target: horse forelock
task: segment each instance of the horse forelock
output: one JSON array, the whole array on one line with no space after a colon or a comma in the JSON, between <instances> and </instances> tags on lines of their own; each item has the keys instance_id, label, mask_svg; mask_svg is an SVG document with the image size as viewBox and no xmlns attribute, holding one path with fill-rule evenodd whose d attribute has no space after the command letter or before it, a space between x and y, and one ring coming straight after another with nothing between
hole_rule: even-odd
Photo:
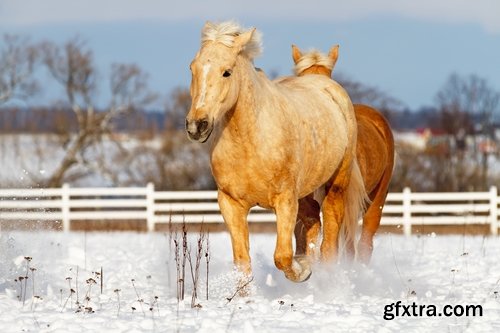
<instances>
[{"instance_id":1,"label":"horse forelock","mask_svg":"<svg viewBox=\"0 0 500 333\"><path fill-rule=\"evenodd\" d=\"M294 70L296 75L300 74L309 68L313 66L319 66L326 67L329 71L333 70L334 64L334 60L327 55L317 50L312 50L302 56L296 64L295 63Z\"/></svg>"},{"instance_id":2,"label":"horse forelock","mask_svg":"<svg viewBox=\"0 0 500 333\"><path fill-rule=\"evenodd\" d=\"M207 22L202 30L201 42L202 46L208 42L218 42L230 48L234 46L235 38L241 34L248 31L248 29L244 29L237 23L233 21L224 21L226 22L217 23ZM251 60L252 60L262 53L262 36L260 31L255 31L252 36L251 40L245 45L241 53Z\"/></svg>"}]
</instances>

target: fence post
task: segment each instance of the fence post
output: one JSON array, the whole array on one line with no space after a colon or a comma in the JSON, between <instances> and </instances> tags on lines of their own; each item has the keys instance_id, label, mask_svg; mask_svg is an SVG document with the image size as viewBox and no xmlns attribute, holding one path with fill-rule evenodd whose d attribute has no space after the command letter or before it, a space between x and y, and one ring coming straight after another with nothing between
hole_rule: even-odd
<instances>
[{"instance_id":1,"label":"fence post","mask_svg":"<svg viewBox=\"0 0 500 333\"><path fill-rule=\"evenodd\" d=\"M63 231L66 232L70 231L70 201L69 188L69 184L65 183L64 183L61 188L61 203L62 221Z\"/></svg>"},{"instance_id":2,"label":"fence post","mask_svg":"<svg viewBox=\"0 0 500 333\"><path fill-rule=\"evenodd\" d=\"M412 231L411 214L411 189L407 187L406 186L403 190L403 227L404 235L406 236L410 236Z\"/></svg>"},{"instance_id":3,"label":"fence post","mask_svg":"<svg viewBox=\"0 0 500 333\"><path fill-rule=\"evenodd\" d=\"M148 231L154 231L155 229L155 206L154 208L155 202L154 194L155 192L155 188L153 183L147 183L146 201L147 227Z\"/></svg>"},{"instance_id":4,"label":"fence post","mask_svg":"<svg viewBox=\"0 0 500 333\"><path fill-rule=\"evenodd\" d=\"M493 236L498 234L498 191L496 186L491 186L490 189L490 232Z\"/></svg>"}]
</instances>

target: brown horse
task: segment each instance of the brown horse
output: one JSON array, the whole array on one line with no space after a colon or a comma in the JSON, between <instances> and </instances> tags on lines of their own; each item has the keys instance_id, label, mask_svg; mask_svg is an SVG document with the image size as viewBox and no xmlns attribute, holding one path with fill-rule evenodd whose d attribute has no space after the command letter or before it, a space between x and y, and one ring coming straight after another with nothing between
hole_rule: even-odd
<instances>
[{"instance_id":1,"label":"brown horse","mask_svg":"<svg viewBox=\"0 0 500 333\"><path fill-rule=\"evenodd\" d=\"M192 73L191 89L192 105L186 119L186 129L190 140L205 143L211 136L211 167L218 189L218 202L232 240L234 264L245 274L251 274L247 217L250 208L257 205L274 210L277 217L277 236L274 257L275 265L291 280L297 282L306 280L312 274L308 257L293 257L293 238L298 208L298 200L321 187L324 195L322 203L324 221L321 251L324 261L336 258L340 229L345 231L346 242L354 241L358 216L363 211L366 193L356 157L357 126L352 104L346 91L330 78L319 76L288 77L278 82L273 82L254 68L253 60L260 52L260 34L254 29L246 30L231 22L216 24L208 22L203 26L201 47L190 66Z\"/></svg>"},{"instance_id":2,"label":"brown horse","mask_svg":"<svg viewBox=\"0 0 500 333\"><path fill-rule=\"evenodd\" d=\"M365 263L369 263L373 249L373 237L379 226L386 197L393 170L395 153L393 135L388 122L382 114L370 106L359 104L354 104L355 114L358 126L356 153L361 172L367 192L371 201L363 217L363 224L361 237L358 244L358 252L359 260ZM312 194L299 201L299 210L295 232L297 246L296 253L302 253L311 254L320 229L319 205L314 199ZM338 45L331 48L329 54L325 55L317 51L313 51L303 55L297 46L293 45L292 50L293 59L295 63L295 73L299 76L314 74L331 77L333 69L338 58Z\"/></svg>"}]
</instances>

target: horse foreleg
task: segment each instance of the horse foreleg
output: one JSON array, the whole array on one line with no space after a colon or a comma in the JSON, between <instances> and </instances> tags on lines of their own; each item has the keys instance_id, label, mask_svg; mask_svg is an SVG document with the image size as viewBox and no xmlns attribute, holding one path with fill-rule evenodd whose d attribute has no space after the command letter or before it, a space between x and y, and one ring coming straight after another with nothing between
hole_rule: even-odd
<instances>
[{"instance_id":1,"label":"horse foreleg","mask_svg":"<svg viewBox=\"0 0 500 333\"><path fill-rule=\"evenodd\" d=\"M251 261L249 253L249 234L247 221L247 217L249 210L249 208L238 202L228 195L221 191L218 191L218 200L222 216L229 231L231 239L233 252L233 261L237 269L249 277L251 274Z\"/></svg>"},{"instance_id":2,"label":"horse foreleg","mask_svg":"<svg viewBox=\"0 0 500 333\"><path fill-rule=\"evenodd\" d=\"M296 225L295 227L296 249L296 255L302 255L313 256L321 226L320 215L320 206L314 198L314 194L311 194L299 200L299 206Z\"/></svg>"},{"instance_id":3,"label":"horse foreleg","mask_svg":"<svg viewBox=\"0 0 500 333\"><path fill-rule=\"evenodd\" d=\"M298 209L298 201L296 196L291 195L281 195L276 201L275 206L275 210L277 218L277 241L274 255L274 259L276 267L284 272L285 276L290 280L296 282L302 282L308 279L311 274L310 264L308 259L303 256L293 257L293 249L292 240Z\"/></svg>"}]
</instances>

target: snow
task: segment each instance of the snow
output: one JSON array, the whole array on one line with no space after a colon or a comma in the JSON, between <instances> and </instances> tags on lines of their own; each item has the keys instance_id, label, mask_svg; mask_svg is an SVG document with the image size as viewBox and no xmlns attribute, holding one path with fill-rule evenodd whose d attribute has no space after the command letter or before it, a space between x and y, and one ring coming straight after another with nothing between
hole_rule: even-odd
<instances>
[{"instance_id":1,"label":"snow","mask_svg":"<svg viewBox=\"0 0 500 333\"><path fill-rule=\"evenodd\" d=\"M275 234L252 234L251 241L254 276L249 296L227 300L236 290L237 274L232 271L230 239L226 233L210 234L209 301L205 299L205 262L203 257L200 273L199 308L191 308L191 284L187 284L185 301L177 303L175 286L176 272L170 235L161 233L67 233L51 231L7 231L3 230L0 242L0 332L174 332L380 332L492 332L500 330L500 266L498 258L500 239L496 237L470 236L405 236L384 233L376 238L373 259L369 266L341 264L313 267L313 275L307 282L296 284L287 280L273 265ZM483 307L483 316L470 317L396 317L392 320L384 320L384 306L398 301L403 304L434 305L439 309L446 304L457 305L478 304ZM74 289L77 276L79 300L92 309L93 313L75 312L76 295L69 299L68 276ZM28 266L35 269L33 278L30 270L25 290L27 295L19 300L20 284L15 279L26 274L27 264L25 257L33 257ZM103 294L100 293L100 278L91 288L89 302L83 301L89 287L85 282L103 267ZM196 246L196 235L190 234L190 245ZM40 299L33 298L33 280L35 293Z\"/></svg>"}]
</instances>

